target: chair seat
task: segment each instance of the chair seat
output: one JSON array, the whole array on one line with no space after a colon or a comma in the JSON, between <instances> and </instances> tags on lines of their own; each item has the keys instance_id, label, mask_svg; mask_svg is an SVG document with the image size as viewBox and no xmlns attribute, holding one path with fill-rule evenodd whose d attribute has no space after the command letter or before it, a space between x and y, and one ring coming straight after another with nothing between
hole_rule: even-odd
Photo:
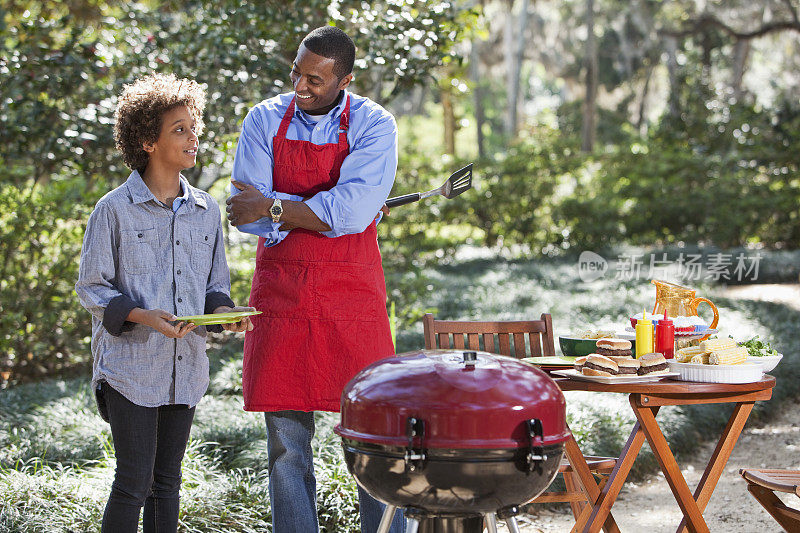
<instances>
[{"instance_id":1,"label":"chair seat","mask_svg":"<svg viewBox=\"0 0 800 533\"><path fill-rule=\"evenodd\" d=\"M740 469L739 473L749 482L762 486L770 490L788 493L792 493L800 496L800 471L794 470L764 469Z\"/></svg>"},{"instance_id":2,"label":"chair seat","mask_svg":"<svg viewBox=\"0 0 800 533\"><path fill-rule=\"evenodd\" d=\"M587 456L583 456L587 462L591 472L595 472L610 473L614 468L617 462L617 458L609 457ZM566 457L564 457L561 463L558 471L561 473L574 471Z\"/></svg>"}]
</instances>

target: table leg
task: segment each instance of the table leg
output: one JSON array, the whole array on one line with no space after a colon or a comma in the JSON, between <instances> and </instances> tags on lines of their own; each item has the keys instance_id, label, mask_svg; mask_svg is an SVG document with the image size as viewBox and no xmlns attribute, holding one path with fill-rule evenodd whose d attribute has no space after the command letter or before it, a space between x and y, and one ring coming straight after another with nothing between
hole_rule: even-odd
<instances>
[{"instance_id":1,"label":"table leg","mask_svg":"<svg viewBox=\"0 0 800 533\"><path fill-rule=\"evenodd\" d=\"M704 511L721 476L736 443L754 406L754 402L737 403L719 440L700 481L694 493L694 497L701 512ZM683 533L687 531L685 517L677 529L677 533Z\"/></svg>"},{"instance_id":2,"label":"table leg","mask_svg":"<svg viewBox=\"0 0 800 533\"><path fill-rule=\"evenodd\" d=\"M601 490L597 486L592 477L591 484L592 494L588 494L591 505L585 506L572 529L572 533L576 533L580 531L584 533L596 533L602 528L606 531L619 531L615 521L609 524L609 519L613 521L613 517L610 512L644 442L645 438L638 421L636 422L615 466ZM584 487L588 487L579 469L576 468L570 455L570 462L578 474ZM579 460L584 461L582 453ZM584 464L588 473L588 465Z\"/></svg>"},{"instance_id":3,"label":"table leg","mask_svg":"<svg viewBox=\"0 0 800 533\"><path fill-rule=\"evenodd\" d=\"M702 514L681 472L665 438L658 425L655 418L656 408L638 405L637 394L631 394L630 399L631 405L665 477L685 517L688 521L687 526L692 533L708 533L709 529L703 518Z\"/></svg>"}]
</instances>

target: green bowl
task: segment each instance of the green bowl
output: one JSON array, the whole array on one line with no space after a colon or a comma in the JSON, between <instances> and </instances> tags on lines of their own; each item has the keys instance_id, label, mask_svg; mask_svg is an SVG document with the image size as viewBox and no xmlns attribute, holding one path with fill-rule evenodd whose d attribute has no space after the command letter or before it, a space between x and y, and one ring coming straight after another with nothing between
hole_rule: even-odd
<instances>
[{"instance_id":1,"label":"green bowl","mask_svg":"<svg viewBox=\"0 0 800 533\"><path fill-rule=\"evenodd\" d=\"M574 356L578 357L587 355L596 352L596 341L599 339L588 339L559 336L559 342L562 353L565 356ZM631 339L632 348L632 352L635 353L635 341Z\"/></svg>"},{"instance_id":2,"label":"green bowl","mask_svg":"<svg viewBox=\"0 0 800 533\"><path fill-rule=\"evenodd\" d=\"M596 339L588 339L569 337L559 337L559 342L562 353L565 356L584 356L596 352Z\"/></svg>"}]
</instances>

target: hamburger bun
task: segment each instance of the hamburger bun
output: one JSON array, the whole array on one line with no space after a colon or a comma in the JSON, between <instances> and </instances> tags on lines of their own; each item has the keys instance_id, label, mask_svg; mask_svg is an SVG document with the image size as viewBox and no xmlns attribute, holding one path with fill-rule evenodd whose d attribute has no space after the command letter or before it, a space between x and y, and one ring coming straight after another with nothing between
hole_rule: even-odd
<instances>
[{"instance_id":1,"label":"hamburger bun","mask_svg":"<svg viewBox=\"0 0 800 533\"><path fill-rule=\"evenodd\" d=\"M605 338L597 341L596 346L597 353L605 356L628 357L632 357L631 342L625 339L613 338Z\"/></svg>"},{"instance_id":2,"label":"hamburger bun","mask_svg":"<svg viewBox=\"0 0 800 533\"><path fill-rule=\"evenodd\" d=\"M610 356L609 359L611 359L617 363L620 375L637 375L639 369L641 365L639 360L629 357Z\"/></svg>"},{"instance_id":3,"label":"hamburger bun","mask_svg":"<svg viewBox=\"0 0 800 533\"><path fill-rule=\"evenodd\" d=\"M616 362L605 356L596 354L590 354L587 358L581 371L583 375L592 376L603 376L607 377L617 375L619 372L619 368Z\"/></svg>"},{"instance_id":4,"label":"hamburger bun","mask_svg":"<svg viewBox=\"0 0 800 533\"><path fill-rule=\"evenodd\" d=\"M581 372L586 360L588 356L580 356L582 357L577 357L574 362L574 369L579 373Z\"/></svg>"},{"instance_id":5,"label":"hamburger bun","mask_svg":"<svg viewBox=\"0 0 800 533\"><path fill-rule=\"evenodd\" d=\"M628 340L618 338L608 337L606 338L602 338L596 341L597 348L604 348L614 350L630 350L632 346L631 342Z\"/></svg>"},{"instance_id":6,"label":"hamburger bun","mask_svg":"<svg viewBox=\"0 0 800 533\"><path fill-rule=\"evenodd\" d=\"M641 365L638 371L638 375L644 375L663 374L669 372L668 364L662 353L648 353L642 355L639 359Z\"/></svg>"}]
</instances>

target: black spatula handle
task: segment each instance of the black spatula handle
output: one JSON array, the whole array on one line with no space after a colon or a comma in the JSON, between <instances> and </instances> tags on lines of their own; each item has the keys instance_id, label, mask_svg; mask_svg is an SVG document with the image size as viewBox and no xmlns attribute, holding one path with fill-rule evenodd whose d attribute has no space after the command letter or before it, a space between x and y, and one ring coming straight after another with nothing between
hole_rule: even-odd
<instances>
[{"instance_id":1,"label":"black spatula handle","mask_svg":"<svg viewBox=\"0 0 800 533\"><path fill-rule=\"evenodd\" d=\"M419 192L406 195L400 196L387 199L385 203L390 208L407 204L415 202L419 200L421 196Z\"/></svg>"}]
</instances>

